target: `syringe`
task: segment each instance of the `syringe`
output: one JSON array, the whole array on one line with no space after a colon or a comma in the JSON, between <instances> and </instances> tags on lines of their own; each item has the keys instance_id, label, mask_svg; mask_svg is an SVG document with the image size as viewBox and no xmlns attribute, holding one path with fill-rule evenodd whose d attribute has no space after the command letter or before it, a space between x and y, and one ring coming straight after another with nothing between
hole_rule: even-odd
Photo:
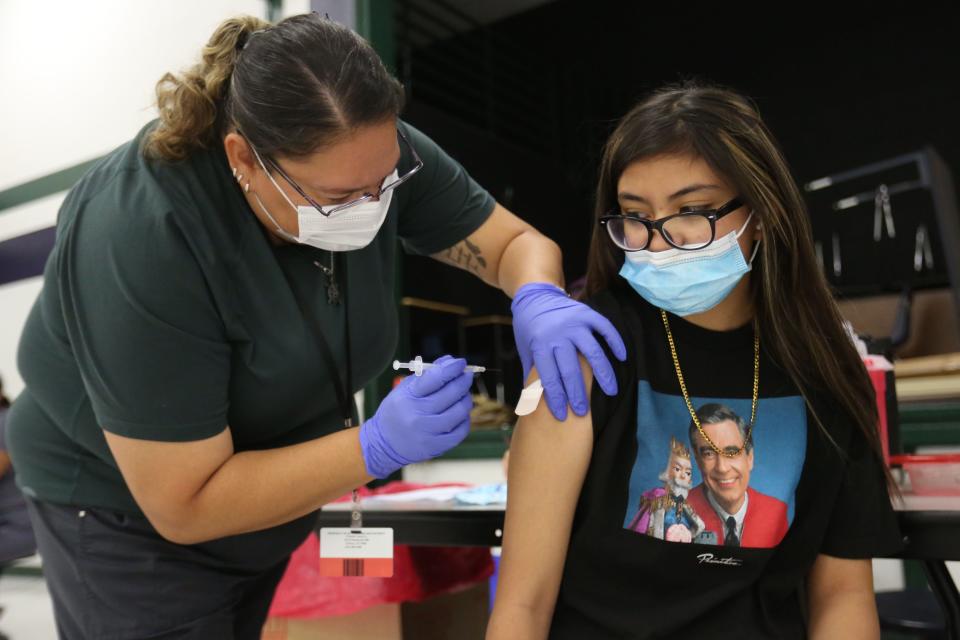
<instances>
[{"instance_id":1,"label":"syringe","mask_svg":"<svg viewBox=\"0 0 960 640\"><path fill-rule=\"evenodd\" d=\"M409 362L401 362L398 360L393 361L393 369L398 370L402 368L411 371L417 376L421 376L424 370L437 366L434 363L424 362L419 355ZM464 367L464 372L469 371L475 373L481 373L487 370L485 366L472 365L468 365Z\"/></svg>"}]
</instances>

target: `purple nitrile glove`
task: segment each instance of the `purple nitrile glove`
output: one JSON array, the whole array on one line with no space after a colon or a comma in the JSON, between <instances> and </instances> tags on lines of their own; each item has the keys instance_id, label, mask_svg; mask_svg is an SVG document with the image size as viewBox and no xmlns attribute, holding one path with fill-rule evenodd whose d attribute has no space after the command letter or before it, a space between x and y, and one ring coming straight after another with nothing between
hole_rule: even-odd
<instances>
[{"instance_id":1,"label":"purple nitrile glove","mask_svg":"<svg viewBox=\"0 0 960 640\"><path fill-rule=\"evenodd\" d=\"M425 370L422 376L409 376L390 392L382 402L374 416L361 425L359 435L362 453L367 470L373 477L384 478L405 465L431 459L447 451L463 441L470 429L470 414L473 404L469 391L473 380L473 373L464 371L467 362L463 359L444 356L435 361L435 366Z\"/></svg>"},{"instance_id":2,"label":"purple nitrile glove","mask_svg":"<svg viewBox=\"0 0 960 640\"><path fill-rule=\"evenodd\" d=\"M614 395L618 392L615 374L602 348L593 334L598 333L604 338L614 355L622 361L626 359L626 349L621 337L609 320L589 307L568 297L564 291L555 285L544 283L527 283L517 291L512 303L514 335L526 379L532 364L536 365L545 393L549 409L558 420L565 420L568 400L576 415L585 415L590 407L577 352L581 352L589 363L602 390L608 395Z\"/></svg>"}]
</instances>

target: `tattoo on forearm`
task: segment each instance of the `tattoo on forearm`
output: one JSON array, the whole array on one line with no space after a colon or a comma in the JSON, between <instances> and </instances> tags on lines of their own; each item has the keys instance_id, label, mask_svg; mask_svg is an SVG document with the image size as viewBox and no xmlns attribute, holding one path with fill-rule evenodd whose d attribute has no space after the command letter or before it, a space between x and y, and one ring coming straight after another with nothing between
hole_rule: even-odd
<instances>
[{"instance_id":1,"label":"tattoo on forearm","mask_svg":"<svg viewBox=\"0 0 960 640\"><path fill-rule=\"evenodd\" d=\"M487 266L486 260L482 257L480 247L472 243L468 240L464 240L446 250L442 255L445 260L451 264L472 272L480 276Z\"/></svg>"}]
</instances>

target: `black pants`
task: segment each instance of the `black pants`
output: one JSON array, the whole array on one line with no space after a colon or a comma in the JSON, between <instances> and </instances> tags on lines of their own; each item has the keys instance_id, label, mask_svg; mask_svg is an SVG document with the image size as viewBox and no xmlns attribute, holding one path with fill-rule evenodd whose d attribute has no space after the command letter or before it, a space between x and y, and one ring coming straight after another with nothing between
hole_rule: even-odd
<instances>
[{"instance_id":1,"label":"black pants","mask_svg":"<svg viewBox=\"0 0 960 640\"><path fill-rule=\"evenodd\" d=\"M109 510L58 505L28 499L28 506L43 563L43 571L53 602L60 640L119 640L148 639L258 640L277 584L285 571L288 557L268 568L255 570L231 566L202 546L179 546L160 537L145 519Z\"/></svg>"}]
</instances>

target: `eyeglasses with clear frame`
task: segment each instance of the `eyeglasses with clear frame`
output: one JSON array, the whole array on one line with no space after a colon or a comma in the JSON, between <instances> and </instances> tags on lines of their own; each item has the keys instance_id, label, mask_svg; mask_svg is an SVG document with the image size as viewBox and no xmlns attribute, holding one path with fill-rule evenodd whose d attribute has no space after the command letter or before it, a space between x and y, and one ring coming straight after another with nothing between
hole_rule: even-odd
<instances>
[{"instance_id":1,"label":"eyeglasses with clear frame","mask_svg":"<svg viewBox=\"0 0 960 640\"><path fill-rule=\"evenodd\" d=\"M611 239L615 245L626 251L639 251L648 249L655 229L670 246L681 250L690 251L702 249L710 245L715 239L717 221L743 206L743 202L737 197L716 209L707 209L681 212L658 220L651 220L620 211L610 213L599 218L598 223L606 228Z\"/></svg>"},{"instance_id":2,"label":"eyeglasses with clear frame","mask_svg":"<svg viewBox=\"0 0 960 640\"><path fill-rule=\"evenodd\" d=\"M327 217L354 206L375 198L379 199L385 193L401 185L423 168L423 162L413 146L398 127L397 131L398 137L409 149L415 162L414 166L407 172L389 184L381 184L376 194L372 193L366 193L360 197L345 203L334 206L320 204L312 198L269 156L263 156L263 159L269 167L278 173L284 181L321 214Z\"/></svg>"}]
</instances>

